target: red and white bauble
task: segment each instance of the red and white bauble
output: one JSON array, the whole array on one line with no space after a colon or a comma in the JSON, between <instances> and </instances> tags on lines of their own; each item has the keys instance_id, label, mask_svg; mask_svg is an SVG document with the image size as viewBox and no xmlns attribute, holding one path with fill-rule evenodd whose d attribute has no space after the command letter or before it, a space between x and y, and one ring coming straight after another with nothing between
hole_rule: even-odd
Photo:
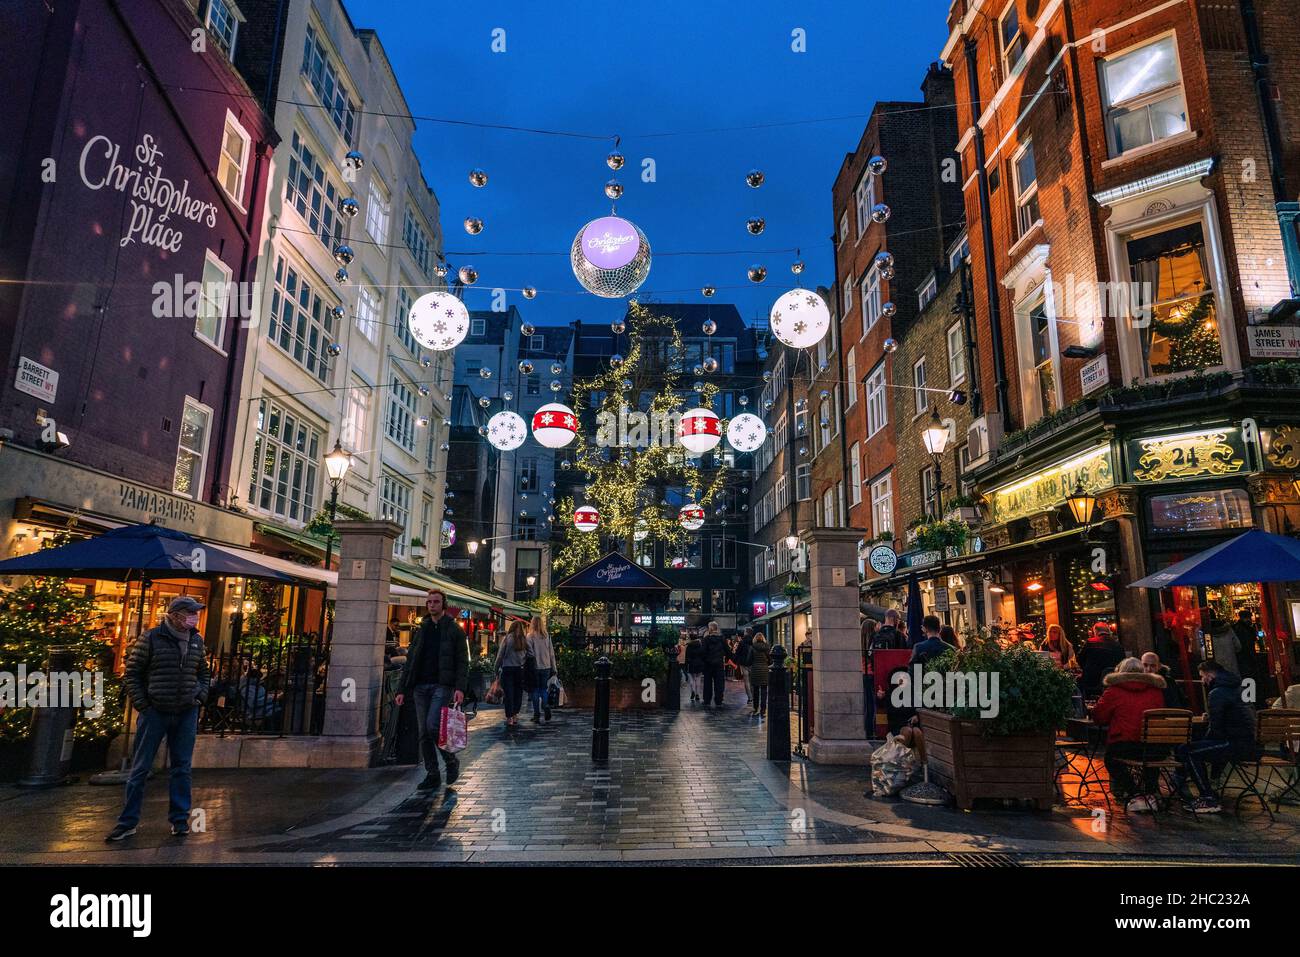
<instances>
[{"instance_id":1,"label":"red and white bauble","mask_svg":"<svg viewBox=\"0 0 1300 957\"><path fill-rule=\"evenodd\" d=\"M542 445L548 448L561 448L573 441L577 430L577 417L572 409L560 403L549 403L541 406L533 415L531 425L534 438Z\"/></svg>"},{"instance_id":2,"label":"red and white bauble","mask_svg":"<svg viewBox=\"0 0 1300 957\"><path fill-rule=\"evenodd\" d=\"M574 526L578 530L584 532L594 531L599 525L599 513L596 508L589 506L583 506L576 509L573 515Z\"/></svg>"},{"instance_id":3,"label":"red and white bauble","mask_svg":"<svg viewBox=\"0 0 1300 957\"><path fill-rule=\"evenodd\" d=\"M680 444L693 455L699 455L709 451L718 445L721 439L721 425L719 417L709 409L695 408L683 413L678 430Z\"/></svg>"},{"instance_id":4,"label":"red and white bauble","mask_svg":"<svg viewBox=\"0 0 1300 957\"><path fill-rule=\"evenodd\" d=\"M727 441L735 451L745 453L754 451L761 447L766 438L767 428L764 422L757 416L751 413L740 413L729 421L726 432Z\"/></svg>"},{"instance_id":5,"label":"red and white bauble","mask_svg":"<svg viewBox=\"0 0 1300 957\"><path fill-rule=\"evenodd\" d=\"M679 513L679 525L689 531L696 531L705 525L705 510L701 505L691 503L682 507Z\"/></svg>"}]
</instances>

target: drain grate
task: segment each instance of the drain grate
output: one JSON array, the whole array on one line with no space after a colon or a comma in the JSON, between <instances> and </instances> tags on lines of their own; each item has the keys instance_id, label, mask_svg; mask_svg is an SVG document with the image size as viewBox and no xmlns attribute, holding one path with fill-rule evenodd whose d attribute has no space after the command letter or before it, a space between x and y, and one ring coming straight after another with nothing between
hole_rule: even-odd
<instances>
[{"instance_id":1,"label":"drain grate","mask_svg":"<svg viewBox=\"0 0 1300 957\"><path fill-rule=\"evenodd\" d=\"M976 868L994 868L1021 867L1019 860L1013 855L1003 853L985 852L968 852L952 853L944 853L949 861L961 867Z\"/></svg>"}]
</instances>

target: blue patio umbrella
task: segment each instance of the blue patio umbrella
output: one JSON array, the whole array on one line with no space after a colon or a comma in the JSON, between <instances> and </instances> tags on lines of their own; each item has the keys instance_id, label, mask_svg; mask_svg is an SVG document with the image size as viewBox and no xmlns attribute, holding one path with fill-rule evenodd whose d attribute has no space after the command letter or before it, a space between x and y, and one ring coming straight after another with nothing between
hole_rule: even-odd
<instances>
[{"instance_id":1,"label":"blue patio umbrella","mask_svg":"<svg viewBox=\"0 0 1300 957\"><path fill-rule=\"evenodd\" d=\"M155 580L208 577L222 575L255 578L291 583L297 581L290 576L268 568L182 532L157 525L134 525L112 530L100 535L0 562L0 575L53 575L123 581L144 579Z\"/></svg>"},{"instance_id":2,"label":"blue patio umbrella","mask_svg":"<svg viewBox=\"0 0 1300 957\"><path fill-rule=\"evenodd\" d=\"M907 619L906 626L909 645L914 644L921 639L923 612L919 583L916 576L912 575L908 578L907 595Z\"/></svg>"},{"instance_id":3,"label":"blue patio umbrella","mask_svg":"<svg viewBox=\"0 0 1300 957\"><path fill-rule=\"evenodd\" d=\"M1254 582L1300 581L1300 541L1284 536L1253 529L1241 535L1210 548L1132 583L1129 587L1152 588Z\"/></svg>"}]
</instances>

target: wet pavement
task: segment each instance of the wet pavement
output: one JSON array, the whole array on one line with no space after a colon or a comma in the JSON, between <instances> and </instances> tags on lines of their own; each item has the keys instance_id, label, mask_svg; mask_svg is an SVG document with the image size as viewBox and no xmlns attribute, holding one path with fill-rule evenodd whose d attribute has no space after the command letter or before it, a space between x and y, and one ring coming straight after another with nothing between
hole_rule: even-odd
<instances>
[{"instance_id":1,"label":"wet pavement","mask_svg":"<svg viewBox=\"0 0 1300 957\"><path fill-rule=\"evenodd\" d=\"M500 710L485 710L471 723L470 743L455 790L415 791L424 772L411 766L356 770L253 769L197 771L194 784L196 834L181 840L167 834L165 775L150 781L140 833L120 846L102 843L120 807L121 788L78 784L42 791L0 788L0 863L373 863L792 862L797 860L965 863L998 854L1000 862L1154 860L1205 860L1259 863L1300 861L1300 808L1284 806L1274 822L1257 806L1198 820L1177 810L1158 819L1107 812L1102 805L1040 813L992 802L970 812L867 797L867 769L766 761L764 725L749 714L740 685L731 685L724 711L707 711L685 702L682 712L616 712L611 715L610 761L601 767L590 761L591 713L558 710L552 723L505 729Z\"/></svg>"}]
</instances>

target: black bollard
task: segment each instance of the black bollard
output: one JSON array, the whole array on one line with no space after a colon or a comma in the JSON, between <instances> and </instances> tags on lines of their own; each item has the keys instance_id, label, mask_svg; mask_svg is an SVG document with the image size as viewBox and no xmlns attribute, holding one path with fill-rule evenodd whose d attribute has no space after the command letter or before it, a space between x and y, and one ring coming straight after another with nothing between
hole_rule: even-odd
<instances>
[{"instance_id":1,"label":"black bollard","mask_svg":"<svg viewBox=\"0 0 1300 957\"><path fill-rule=\"evenodd\" d=\"M786 653L783 647L777 645L772 648L769 672L769 689L767 735L767 759L774 761L789 761L791 757L790 738L790 703L786 686L787 672L785 663Z\"/></svg>"},{"instance_id":2,"label":"black bollard","mask_svg":"<svg viewBox=\"0 0 1300 957\"><path fill-rule=\"evenodd\" d=\"M18 782L18 786L36 788L53 786L69 783L73 738L73 727L77 714L77 706L59 707L50 702L50 706L34 708L30 736L31 751L27 775ZM55 647L50 649L45 672L47 687L53 695L53 677L56 673L67 675L74 670L75 657L71 649Z\"/></svg>"},{"instance_id":3,"label":"black bollard","mask_svg":"<svg viewBox=\"0 0 1300 957\"><path fill-rule=\"evenodd\" d=\"M611 663L607 657L603 655L595 662L595 696L593 722L592 751L592 761L597 762L604 762L608 760L609 748L609 725L610 677Z\"/></svg>"},{"instance_id":4,"label":"black bollard","mask_svg":"<svg viewBox=\"0 0 1300 957\"><path fill-rule=\"evenodd\" d=\"M668 660L667 686L662 707L668 711L680 711L681 677L681 669L677 659L677 652L676 647L672 647L667 650Z\"/></svg>"}]
</instances>

